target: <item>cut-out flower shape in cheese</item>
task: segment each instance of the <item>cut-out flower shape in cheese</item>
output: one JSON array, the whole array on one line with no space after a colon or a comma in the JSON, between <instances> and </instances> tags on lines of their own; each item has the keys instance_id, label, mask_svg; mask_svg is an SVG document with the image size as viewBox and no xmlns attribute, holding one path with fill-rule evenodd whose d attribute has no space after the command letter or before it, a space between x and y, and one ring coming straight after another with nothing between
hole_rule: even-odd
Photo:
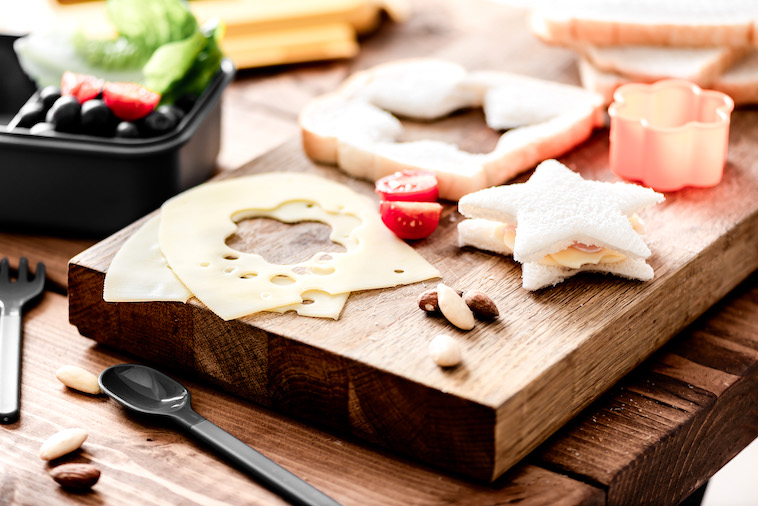
<instances>
[{"instance_id":1,"label":"cut-out flower shape in cheese","mask_svg":"<svg viewBox=\"0 0 758 506\"><path fill-rule=\"evenodd\" d=\"M643 84L629 84L619 87L614 94L614 100L608 111L611 119L610 136L610 166L614 173L627 180L638 181L659 191L675 191L687 186L710 187L720 183L727 154L730 118L734 103L730 97L718 91L703 90L693 83L681 80L664 80L651 85Z\"/></svg>"},{"instance_id":2,"label":"cut-out flower shape in cheese","mask_svg":"<svg viewBox=\"0 0 758 506\"><path fill-rule=\"evenodd\" d=\"M172 198L162 206L160 214L159 245L169 267L189 291L212 311L225 320L237 318L264 310L286 310L309 299L315 307L321 299L342 296L352 291L390 287L439 277L439 272L406 243L399 239L383 225L372 201L341 184L304 173L281 172L236 178L201 185ZM320 221L333 227L329 239L345 247L345 252L316 253L309 260L289 265L271 264L257 254L237 251L226 244L226 239L235 233L238 220L256 216L271 216L285 222Z\"/></svg>"},{"instance_id":3,"label":"cut-out flower shape in cheese","mask_svg":"<svg viewBox=\"0 0 758 506\"><path fill-rule=\"evenodd\" d=\"M640 236L641 222L635 213L639 210L663 201L664 196L650 189L631 184L584 180L581 176L555 160L548 160L540 164L527 182L490 188L464 196L459 202L459 211L468 218L459 224L459 239L462 246L468 245L500 253L512 253L514 259L523 264L522 276L524 289L534 290L557 283L579 272L586 271L606 272L636 279L647 280L653 277L652 268L643 261L652 253Z\"/></svg>"},{"instance_id":4,"label":"cut-out flower shape in cheese","mask_svg":"<svg viewBox=\"0 0 758 506\"><path fill-rule=\"evenodd\" d=\"M503 183L545 159L561 155L587 139L600 120L602 97L577 87L504 72L469 72L456 63L432 59L412 59L391 62L354 74L335 92L318 97L306 106L299 116L305 154L317 162L334 164L354 176L374 181L402 169L424 169L436 172L441 199L457 200L464 194ZM432 140L398 142L404 128L394 115L428 121L438 119L460 109L483 107L487 124L495 130L507 129L491 153L476 154L461 150L454 144Z\"/></svg>"}]
</instances>

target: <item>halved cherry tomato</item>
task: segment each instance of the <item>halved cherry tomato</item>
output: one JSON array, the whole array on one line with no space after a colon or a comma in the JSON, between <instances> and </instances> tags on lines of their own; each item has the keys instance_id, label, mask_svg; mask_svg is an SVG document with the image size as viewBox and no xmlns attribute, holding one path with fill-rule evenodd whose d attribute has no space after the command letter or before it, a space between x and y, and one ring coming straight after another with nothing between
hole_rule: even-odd
<instances>
[{"instance_id":1,"label":"halved cherry tomato","mask_svg":"<svg viewBox=\"0 0 758 506\"><path fill-rule=\"evenodd\" d=\"M101 93L104 84L104 80L91 75L74 73L70 71L65 71L61 80L61 94L74 96L78 100L80 104L95 98Z\"/></svg>"},{"instance_id":2,"label":"halved cherry tomato","mask_svg":"<svg viewBox=\"0 0 758 506\"><path fill-rule=\"evenodd\" d=\"M380 205L380 213L383 223L401 239L421 239L427 237L437 228L442 208L441 204L434 202L382 201Z\"/></svg>"},{"instance_id":3,"label":"halved cherry tomato","mask_svg":"<svg viewBox=\"0 0 758 506\"><path fill-rule=\"evenodd\" d=\"M381 196L382 200L391 201L435 202L438 197L438 185L436 177L434 173L430 171L420 170L406 170L397 172L391 175L383 177L376 182L375 191Z\"/></svg>"},{"instance_id":4,"label":"halved cherry tomato","mask_svg":"<svg viewBox=\"0 0 758 506\"><path fill-rule=\"evenodd\" d=\"M111 110L115 116L122 120L131 121L144 117L154 110L161 98L160 94L149 89L137 83L111 82L106 82L103 88L103 99L106 104Z\"/></svg>"}]
</instances>

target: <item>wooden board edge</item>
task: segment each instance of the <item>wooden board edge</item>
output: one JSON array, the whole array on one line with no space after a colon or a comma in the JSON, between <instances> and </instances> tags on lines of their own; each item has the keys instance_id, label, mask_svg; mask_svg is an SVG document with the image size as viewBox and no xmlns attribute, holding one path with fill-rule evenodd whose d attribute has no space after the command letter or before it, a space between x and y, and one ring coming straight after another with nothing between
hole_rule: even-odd
<instances>
[{"instance_id":1,"label":"wooden board edge","mask_svg":"<svg viewBox=\"0 0 758 506\"><path fill-rule=\"evenodd\" d=\"M635 321L651 321L650 337L644 350L635 349L636 355L622 354L631 357L638 357L611 368L613 380L603 388L597 388L608 372L607 367L578 372L581 376L576 383L591 392L579 402L572 401L573 396L557 396L540 386L558 384L557 378L578 373L571 368L574 362L588 363L593 359L579 355L589 353L587 347L564 358L543 373L544 380L532 382L540 388L526 388L497 408L496 445L497 450L493 479L509 469L547 439L568 421L595 401L621 379L704 313L758 269L758 257L755 250L754 238L758 236L758 214L757 210L667 279L667 299L658 304L652 305L650 310L655 312L654 316L645 315L645 305L638 302L630 307L624 318L617 319L616 323L594 336L593 341L603 344L602 348L592 348L592 352L602 354L603 349L628 346L625 336L633 330ZM541 420L550 419L550 423L539 429L533 426L514 423L528 402L533 406L540 397L545 411L536 415ZM705 259L716 256L722 259L723 269L709 269ZM515 441L519 446L504 446L500 441L511 439L514 432L521 434ZM701 296L705 289L708 297ZM672 308L683 308L681 312Z\"/></svg>"},{"instance_id":2,"label":"wooden board edge","mask_svg":"<svg viewBox=\"0 0 758 506\"><path fill-rule=\"evenodd\" d=\"M104 273L72 262L69 266L69 320L81 334L102 344L176 370L194 374L224 390L285 414L337 432L351 435L446 470L483 482L491 481L495 450L494 443L495 409L379 370L360 361L339 356L296 340L254 329L240 322L225 322L200 305L171 302L160 303L163 313L158 324L151 319L139 318L140 303L109 303L102 300ZM257 370L249 371L212 358L223 355L222 348L234 348L236 339L242 334L254 342Z\"/></svg>"}]
</instances>

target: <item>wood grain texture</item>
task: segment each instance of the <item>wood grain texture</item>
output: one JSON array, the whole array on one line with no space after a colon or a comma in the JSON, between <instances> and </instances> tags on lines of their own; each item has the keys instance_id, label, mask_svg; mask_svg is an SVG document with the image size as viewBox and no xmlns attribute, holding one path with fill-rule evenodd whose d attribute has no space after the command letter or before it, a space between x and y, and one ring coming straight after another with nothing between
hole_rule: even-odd
<instances>
[{"instance_id":1,"label":"wood grain texture","mask_svg":"<svg viewBox=\"0 0 758 506\"><path fill-rule=\"evenodd\" d=\"M756 269L756 211L748 196L757 189L749 138L757 133L755 111L738 111L733 118L730 160L723 183L713 190L686 190L670 195L667 203L645 214L656 280L643 284L591 276L577 278L555 289L529 294L519 289L519 267L509 260L456 246L454 225L461 217L448 205L439 232L416 246L423 255L443 271L443 280L461 289L480 288L490 291L505 309L499 322L479 325L472 333L457 335L465 345L465 364L450 373L438 370L425 356L425 342L448 326L415 310L414 299L423 286L353 294L339 322L305 320L291 316L260 315L225 325L198 305L105 305L98 298L104 272L121 239L112 238L77 259L71 270L71 317L83 334L152 360L166 360L205 376L224 388L286 413L306 418L481 479L494 479ZM483 40L465 39L437 47L436 55L456 60L473 69L500 68L570 82L575 81L571 54L538 45L524 29L523 12L502 10L508 30L486 29L487 45L503 41L501 52L481 51ZM370 45L355 64L332 66L304 89L293 76L275 77L258 91L255 102L291 118L312 95L331 89L350 71L384 61L395 50L384 47L374 55ZM476 113L457 115L441 123L409 124L408 139L424 136L461 142L471 149L493 140ZM369 195L371 186L350 179L329 168L315 167L305 159L294 141L244 167L241 173L274 170L311 170L342 181ZM587 143L562 160L592 179L614 180L607 167L607 131L600 131ZM425 10L407 25L394 28L406 42L422 32L426 41L450 36L448 20ZM444 15L456 18L456 30L471 30L482 18L453 3L444 5ZM400 53L405 57L421 54L406 45ZM292 100L277 100L279 93L288 94ZM120 329L132 329L131 337L124 337Z\"/></svg>"},{"instance_id":2,"label":"wood grain texture","mask_svg":"<svg viewBox=\"0 0 758 506\"><path fill-rule=\"evenodd\" d=\"M197 411L346 505L525 504L677 504L758 434L754 389L758 387L758 277L754 276L581 414L564 429L493 484L483 485L451 476L378 450L349 436L334 436L223 392L189 374L182 374L157 364L189 387ZM22 393L22 417L19 423L0 427L0 496L2 504L37 505L90 504L276 504L285 504L172 428L147 418L131 415L108 398L77 393L64 387L53 377L57 367L74 363L95 373L113 364L136 361L134 356L121 354L82 337L67 321L66 298L49 292L26 317ZM47 474L50 466L36 456L42 441L59 429L77 426L90 432L82 450L52 463L91 462L103 472L100 481L89 494L72 494L60 489Z\"/></svg>"},{"instance_id":3,"label":"wood grain texture","mask_svg":"<svg viewBox=\"0 0 758 506\"><path fill-rule=\"evenodd\" d=\"M751 278L625 379L598 402L570 423L558 436L538 449L529 460L551 469L570 473L575 477L608 489L607 504L678 504L712 476L705 468L724 465L758 435L758 396L754 395L758 375L758 275Z\"/></svg>"},{"instance_id":4,"label":"wood grain texture","mask_svg":"<svg viewBox=\"0 0 758 506\"><path fill-rule=\"evenodd\" d=\"M456 224L461 218L452 204L446 206L438 231L413 246L442 272L444 282L460 289L484 289L500 305L503 316L495 322L479 323L472 332L462 333L416 309L415 298L430 283L352 294L339 321L314 320L291 315L255 315L232 322L221 321L198 304L105 304L101 298L102 283L111 257L132 228L88 250L72 261L69 281L72 322L86 335L111 346L200 373L223 388L280 411L342 431L477 479L491 480L505 471L729 291L758 267L758 212L751 196L758 174L750 159L737 156L758 128L755 111L737 111L733 121L732 153L723 183L712 190L687 190L669 195L666 203L643 213L656 276L650 283L636 283L603 276L579 276L552 289L531 293L520 288L519 266L507 258L457 246ZM371 196L373 185L352 179L331 168L312 165L294 140L224 178L272 170L309 171L335 179ZM607 166L607 131L600 131L587 143L562 159L590 179L615 180ZM441 331L452 332L464 347L464 364L451 371L440 371L426 354L426 343ZM461 114L456 120L462 136L481 127L477 116ZM439 127L429 123L430 136Z\"/></svg>"},{"instance_id":5,"label":"wood grain texture","mask_svg":"<svg viewBox=\"0 0 758 506\"><path fill-rule=\"evenodd\" d=\"M71 391L56 380L54 371L62 365L76 364L96 374L110 365L134 361L134 357L117 353L80 336L74 327L66 323L68 306L65 297L48 292L39 305L32 309L25 321L25 334L21 421L0 428L0 504L28 505L95 504L185 504L212 505L287 504L191 440L156 419L131 414L103 395L94 396ZM287 418L198 382L195 374L178 375L163 363L160 367L169 372L189 388L196 411L347 506L367 505L502 504L517 502L528 505L551 504L603 504L602 490L540 467L526 464L493 486L468 482L378 451L350 437L337 437ZM66 493L48 475L49 468L67 462L90 462L101 470L101 478L90 493ZM36 456L44 440L57 431L69 427L81 427L90 434L80 450L48 464Z\"/></svg>"},{"instance_id":6,"label":"wood grain texture","mask_svg":"<svg viewBox=\"0 0 758 506\"><path fill-rule=\"evenodd\" d=\"M529 504L635 503L635 490L660 499L657 504L674 504L710 476L747 441L758 436L750 392L758 388L754 359L738 350L755 332L758 305L754 293L758 282L753 278L747 293L738 294L717 311L725 316L696 322L691 329L709 328L709 339L696 339L688 332L675 342L681 353L656 354L657 365L644 368L623 385L647 396L633 406L623 391L614 390L579 416L578 421L490 486L477 485L383 453L348 436L336 438L226 394L212 385L196 383L197 373L180 376L192 390L197 410L256 447L263 440L266 453L347 504L500 504L518 502ZM145 426L145 421L128 417L110 402L98 401L107 410L91 409L91 400L58 387L50 372L64 363L78 363L96 370L118 362L136 360L80 337L66 322L66 305L60 296L56 304L40 305L34 312L34 325L27 324L25 355L22 410L34 413L15 426L3 427L0 449L7 458L0 459L0 504L130 504L138 500L150 504L276 503L276 498L236 474L230 475L226 464L204 454L202 448L161 426ZM565 50L536 45L523 28L521 14L487 2L458 2L454 0L414 0L415 15L405 25L389 26L363 43L364 50L357 60L242 73L225 94L223 142L219 163L221 169L233 169L294 135L297 110L311 97L335 87L350 71L401 56L438 55L462 61L470 68L504 69L577 83L572 55ZM75 495L63 493L45 474L46 467L36 457L38 445L55 428L91 419L98 419L98 435L119 449L103 458L107 472L93 494ZM35 257L58 266L64 287L67 259L88 245L31 236L0 234L0 255ZM734 130L727 175L744 172L734 159L754 169L753 130ZM605 168L582 164L602 155L607 146L594 142L570 157L594 178L604 178ZM720 226L717 215L700 224L697 214L687 221L689 234L677 247L685 251L692 236ZM697 410L661 409L662 402L689 406L692 391L687 384L702 388ZM693 208L707 191L685 190ZM721 403L735 384L745 392ZM202 366L218 373L212 352ZM75 457L89 460L90 447L85 443L86 452ZM216 343L205 341L202 346L213 351ZM755 195L755 179L745 185ZM739 376L741 383L729 382L730 375ZM577 438L584 442L577 456ZM749 115L738 121L754 122ZM595 420L603 420L602 431Z\"/></svg>"},{"instance_id":7,"label":"wood grain texture","mask_svg":"<svg viewBox=\"0 0 758 506\"><path fill-rule=\"evenodd\" d=\"M68 260L85 249L97 243L97 239L55 237L51 236L37 236L25 234L5 232L0 232L0 258L7 257L13 269L17 269L19 260L22 256L27 258L32 269L40 261L44 261L46 268L47 284L48 288L64 294L67 288Z\"/></svg>"}]
</instances>

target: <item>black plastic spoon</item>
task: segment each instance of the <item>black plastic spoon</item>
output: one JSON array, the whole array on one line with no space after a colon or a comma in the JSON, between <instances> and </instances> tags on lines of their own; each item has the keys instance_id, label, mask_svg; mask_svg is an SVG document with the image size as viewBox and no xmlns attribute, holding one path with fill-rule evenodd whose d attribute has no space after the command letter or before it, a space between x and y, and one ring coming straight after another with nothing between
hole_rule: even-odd
<instances>
[{"instance_id":1,"label":"black plastic spoon","mask_svg":"<svg viewBox=\"0 0 758 506\"><path fill-rule=\"evenodd\" d=\"M102 390L125 407L144 414L164 416L170 418L191 434L250 475L260 483L294 504L305 505L333 506L340 504L195 412L192 408L190 392L181 384L162 373L150 367L134 364L119 364L106 369L99 375L99 383Z\"/></svg>"}]
</instances>

